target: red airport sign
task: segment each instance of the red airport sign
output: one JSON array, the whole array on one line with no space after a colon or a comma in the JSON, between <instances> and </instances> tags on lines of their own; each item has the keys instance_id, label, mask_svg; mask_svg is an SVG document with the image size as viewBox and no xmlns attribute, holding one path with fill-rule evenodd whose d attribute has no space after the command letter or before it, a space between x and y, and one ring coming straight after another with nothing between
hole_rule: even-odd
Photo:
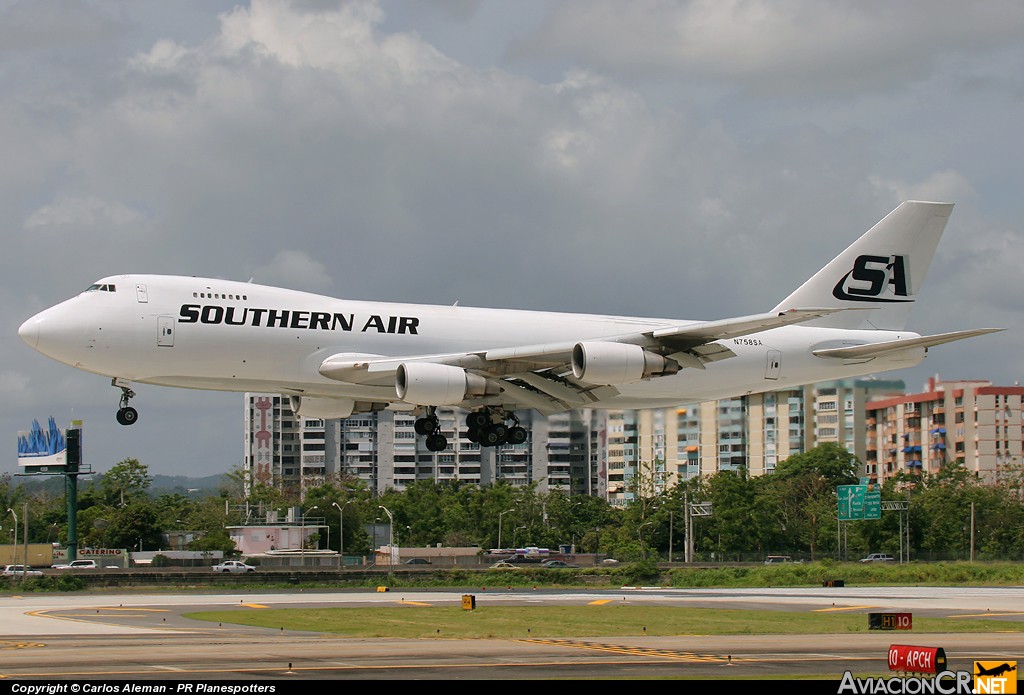
<instances>
[{"instance_id":1,"label":"red airport sign","mask_svg":"<svg viewBox=\"0 0 1024 695\"><path fill-rule=\"evenodd\" d=\"M888 655L889 671L916 673L929 673L934 674L946 670L946 656L944 650L940 648L905 645L890 645Z\"/></svg>"}]
</instances>

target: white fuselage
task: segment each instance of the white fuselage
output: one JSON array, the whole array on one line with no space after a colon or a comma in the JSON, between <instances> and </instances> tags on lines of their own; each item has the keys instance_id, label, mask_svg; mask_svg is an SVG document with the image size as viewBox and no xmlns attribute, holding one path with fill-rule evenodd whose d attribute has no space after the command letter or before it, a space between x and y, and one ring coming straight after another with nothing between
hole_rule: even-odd
<instances>
[{"instance_id":1,"label":"white fuselage","mask_svg":"<svg viewBox=\"0 0 1024 695\"><path fill-rule=\"evenodd\" d=\"M368 401L396 401L395 386L350 384L323 377L318 371L325 358L339 354L394 357L460 353L513 346L599 339L682 323L678 320L354 301L234 281L155 275L124 275L101 279L94 288L30 318L18 332L27 343L53 359L90 372L134 382L186 388L243 392L275 392ZM620 393L593 406L603 408L648 408L715 399L912 366L923 360L925 348L910 349L868 360L846 361L813 356L812 349L917 337L913 332L850 330L803 326L784 326L745 337L722 341L736 356L706 365L706 369L684 368L678 373L616 386Z\"/></svg>"}]
</instances>

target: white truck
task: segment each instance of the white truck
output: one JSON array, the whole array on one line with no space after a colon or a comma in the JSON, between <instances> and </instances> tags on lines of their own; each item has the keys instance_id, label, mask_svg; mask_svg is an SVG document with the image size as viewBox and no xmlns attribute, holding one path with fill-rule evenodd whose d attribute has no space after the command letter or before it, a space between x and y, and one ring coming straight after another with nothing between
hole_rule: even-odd
<instances>
[{"instance_id":1,"label":"white truck","mask_svg":"<svg viewBox=\"0 0 1024 695\"><path fill-rule=\"evenodd\" d=\"M888 562L895 562L894 558L890 555L883 553L873 553L860 560L861 563Z\"/></svg>"},{"instance_id":2,"label":"white truck","mask_svg":"<svg viewBox=\"0 0 1024 695\"><path fill-rule=\"evenodd\" d=\"M2 574L3 576L7 576L19 578L30 577L42 577L44 572L33 569L24 565L17 564L5 565Z\"/></svg>"},{"instance_id":3,"label":"white truck","mask_svg":"<svg viewBox=\"0 0 1024 695\"><path fill-rule=\"evenodd\" d=\"M69 569L97 569L98 567L97 563L93 560L89 559L82 559L78 560L74 560L66 564L57 565L53 568L62 570Z\"/></svg>"}]
</instances>

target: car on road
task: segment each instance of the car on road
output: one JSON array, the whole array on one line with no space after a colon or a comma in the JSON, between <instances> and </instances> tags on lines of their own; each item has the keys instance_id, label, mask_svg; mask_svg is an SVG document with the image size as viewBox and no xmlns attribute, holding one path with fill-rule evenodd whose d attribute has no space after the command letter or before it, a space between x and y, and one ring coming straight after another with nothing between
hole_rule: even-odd
<instances>
[{"instance_id":1,"label":"car on road","mask_svg":"<svg viewBox=\"0 0 1024 695\"><path fill-rule=\"evenodd\" d=\"M540 563L540 567L553 569L574 568L579 568L579 565L555 559L551 559Z\"/></svg>"},{"instance_id":2,"label":"car on road","mask_svg":"<svg viewBox=\"0 0 1024 695\"><path fill-rule=\"evenodd\" d=\"M216 573L252 573L256 572L256 568L241 561L229 560L212 566L212 571Z\"/></svg>"},{"instance_id":3,"label":"car on road","mask_svg":"<svg viewBox=\"0 0 1024 695\"><path fill-rule=\"evenodd\" d=\"M409 565L432 565L431 561L424 558L410 558L403 563Z\"/></svg>"},{"instance_id":4,"label":"car on road","mask_svg":"<svg viewBox=\"0 0 1024 695\"><path fill-rule=\"evenodd\" d=\"M793 562L792 557L788 556L778 555L770 555L765 558L764 565L776 564L791 563Z\"/></svg>"},{"instance_id":5,"label":"car on road","mask_svg":"<svg viewBox=\"0 0 1024 695\"><path fill-rule=\"evenodd\" d=\"M44 572L30 568L23 565L13 564L11 565L5 565L1 575L19 578L28 577L42 577Z\"/></svg>"},{"instance_id":6,"label":"car on road","mask_svg":"<svg viewBox=\"0 0 1024 695\"><path fill-rule=\"evenodd\" d=\"M890 555L882 553L873 553L860 560L861 563L888 562L893 562L894 558Z\"/></svg>"},{"instance_id":7,"label":"car on road","mask_svg":"<svg viewBox=\"0 0 1024 695\"><path fill-rule=\"evenodd\" d=\"M500 561L490 565L489 569L514 570L521 569L518 565L505 561Z\"/></svg>"},{"instance_id":8,"label":"car on road","mask_svg":"<svg viewBox=\"0 0 1024 695\"><path fill-rule=\"evenodd\" d=\"M73 561L63 564L54 565L53 568L62 570L71 569L97 569L98 567L97 563L93 560L73 560Z\"/></svg>"}]
</instances>

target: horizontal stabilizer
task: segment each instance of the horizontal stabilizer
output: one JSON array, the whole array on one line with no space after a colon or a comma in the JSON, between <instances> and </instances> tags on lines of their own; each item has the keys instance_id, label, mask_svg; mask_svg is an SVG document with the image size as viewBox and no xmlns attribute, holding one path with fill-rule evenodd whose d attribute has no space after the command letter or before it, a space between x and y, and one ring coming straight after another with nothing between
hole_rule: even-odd
<instances>
[{"instance_id":1,"label":"horizontal stabilizer","mask_svg":"<svg viewBox=\"0 0 1024 695\"><path fill-rule=\"evenodd\" d=\"M817 350L812 351L815 356L827 358L859 359L876 357L911 348L924 348L1005 330L1000 328L986 328L960 331L908 339Z\"/></svg>"}]
</instances>

